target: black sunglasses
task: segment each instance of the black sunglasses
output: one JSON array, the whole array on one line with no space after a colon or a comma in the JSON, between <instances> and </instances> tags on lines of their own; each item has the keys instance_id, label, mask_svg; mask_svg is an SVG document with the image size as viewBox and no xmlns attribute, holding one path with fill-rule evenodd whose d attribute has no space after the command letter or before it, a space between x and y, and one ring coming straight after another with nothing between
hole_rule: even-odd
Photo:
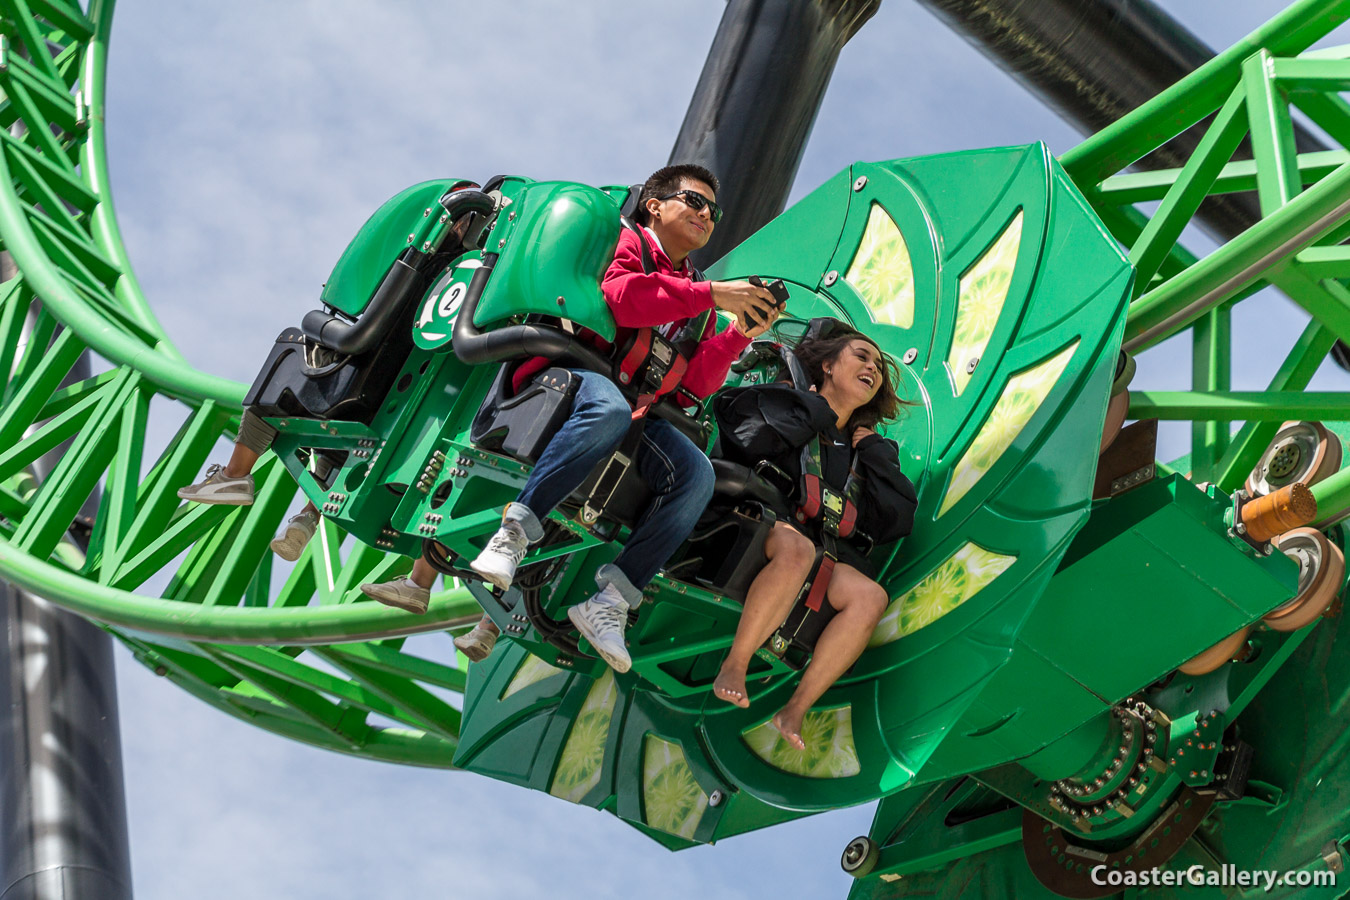
<instances>
[{"instance_id":1,"label":"black sunglasses","mask_svg":"<svg viewBox=\"0 0 1350 900\"><path fill-rule=\"evenodd\" d=\"M706 205L710 211L710 218L714 224L719 223L723 215L723 210L717 203L692 190L685 189L656 198L661 201L678 198L696 212L701 211Z\"/></svg>"}]
</instances>

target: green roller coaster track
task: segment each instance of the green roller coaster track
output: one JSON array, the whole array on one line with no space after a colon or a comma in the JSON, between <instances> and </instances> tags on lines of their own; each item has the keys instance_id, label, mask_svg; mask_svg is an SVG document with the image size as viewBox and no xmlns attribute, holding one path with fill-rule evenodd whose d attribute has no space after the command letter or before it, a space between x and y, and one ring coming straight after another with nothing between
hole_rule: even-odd
<instances>
[{"instance_id":1,"label":"green roller coaster track","mask_svg":"<svg viewBox=\"0 0 1350 900\"><path fill-rule=\"evenodd\" d=\"M267 542L297 495L295 482L273 458L257 470L258 499L251 509L182 505L174 491L195 478L219 440L236 432L244 386L190 369L159 326L135 278L118 229L109 186L104 119L106 59L113 0L92 0L86 13L66 0L0 0L0 185L0 241L22 273L0 287L0 575L109 628L146 665L225 712L282 735L345 753L408 764L449 767L456 752L466 671L408 651L407 636L461 630L478 618L479 603L458 586L435 595L428 615L416 618L360 599L357 585L405 571L408 561L355 542L328 521L289 574L275 573ZM1350 0L1301 0L1184 80L1062 156L1059 161L1136 268L1124 346L1146 368L1147 352L1169 337L1188 332L1195 355L1191 382L1173 391L1133 391L1128 415L1194 423L1187 477L1232 492L1243 482L1286 418L1350 422L1350 394L1305 391L1335 342L1350 337L1350 108L1350 46L1304 52L1350 17ZM1271 285L1307 311L1311 320L1263 392L1231 391L1231 307ZM1260 198L1261 220L1201 259L1178 242L1207 196L1254 190ZM1140 157L1212 115L1197 149L1180 170L1130 171ZM168 447L147 447L146 428L151 399L172 400L182 421ZM1350 468L1312 486L1323 519L1350 508ZM1341 147L1316 153L1295 152L1290 108L1297 108ZM103 488L86 556L65 537L88 496ZM66 376L87 350L111 362L112 371L68 384ZM35 460L66 444L61 462L39 486L27 472ZM1233 161L1234 150L1249 139L1253 159Z\"/></svg>"}]
</instances>

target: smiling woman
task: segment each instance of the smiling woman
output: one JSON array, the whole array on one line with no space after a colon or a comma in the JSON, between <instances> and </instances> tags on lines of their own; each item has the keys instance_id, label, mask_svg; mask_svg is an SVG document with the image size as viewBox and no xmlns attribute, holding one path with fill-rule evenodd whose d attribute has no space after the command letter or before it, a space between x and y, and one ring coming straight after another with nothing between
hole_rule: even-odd
<instances>
[{"instance_id":1,"label":"smiling woman","mask_svg":"<svg viewBox=\"0 0 1350 900\"><path fill-rule=\"evenodd\" d=\"M835 320L815 320L793 352L808 376L799 383L733 389L720 396L716 409L723 436L723 453L758 470L768 464L804 487L796 495L805 502L796 510L783 509L763 549L768 562L749 588L735 638L713 686L716 697L743 708L750 705L745 676L753 654L777 632L781 640L797 640L805 631L813 653L800 683L781 711L770 720L788 745L804 751L803 718L842 673L856 662L887 607L888 593L875 581L876 569L865 553L873 546L891 544L911 532L916 504L916 490L900 469L898 445L879 436L875 430L896 414L901 404L896 392L898 366L870 338ZM789 617L799 600L820 618L807 626Z\"/></svg>"}]
</instances>

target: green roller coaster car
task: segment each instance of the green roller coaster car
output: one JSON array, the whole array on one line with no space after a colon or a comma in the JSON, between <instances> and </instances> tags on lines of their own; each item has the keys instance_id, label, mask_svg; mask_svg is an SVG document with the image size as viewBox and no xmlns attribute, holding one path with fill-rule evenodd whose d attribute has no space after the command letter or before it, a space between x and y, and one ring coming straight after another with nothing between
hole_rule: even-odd
<instances>
[{"instance_id":1,"label":"green roller coaster car","mask_svg":"<svg viewBox=\"0 0 1350 900\"><path fill-rule=\"evenodd\" d=\"M853 166L826 182L715 265L709 277L774 276L787 284L789 314L774 325L773 342L791 347L812 317L835 316L865 331L901 363L901 394L917 404L889 428L920 497L915 529L905 543L872 550L891 604L864 655L805 720L806 752L788 749L766 721L792 689L794 666L766 650L751 671L752 708L744 711L712 699L710 686L735 630L744 586L759 565L763 523L745 479L722 467L714 517L668 564L629 630L632 672L616 677L578 641L561 612L590 593L592 572L615 556L627 533L623 490L596 516L580 494L549 517L548 537L530 552L511 591L495 593L459 568L482 547L527 476L557 403L544 386L508 397L504 372L528 355L608 372L612 363L576 340L577 327L615 334L599 285L617 240L628 189L500 177L477 189L449 180L418 185L387 202L357 235L324 290L328 307L283 336L250 395L281 432L274 449L327 518L371 546L430 560L465 583L505 635L504 646L470 671L456 765L614 812L674 848L881 796L923 798L922 788L966 773L1008 770L1009 792L1088 765L1122 725L1132 695L1294 594L1294 564L1226 537L1227 497L1173 477L1137 477L1126 491L1094 489L1101 453L1120 423L1107 423L1133 269L1043 144ZM1186 607L1176 630L1141 648L1081 654L1046 615L1085 639L1108 610L1163 602ZM1088 590L1127 543L1166 589L1145 598L1116 583ZM657 411L709 448L716 427L704 409L663 402ZM762 383L780 377L777 353L746 352L727 386ZM1155 807L1184 786L1173 774L1156 778L1128 802ZM1093 812L1097 834L1129 836L1132 810ZM1157 542L1162 534L1200 549L1186 575ZM1226 594L1194 587L1204 581L1229 587Z\"/></svg>"}]
</instances>

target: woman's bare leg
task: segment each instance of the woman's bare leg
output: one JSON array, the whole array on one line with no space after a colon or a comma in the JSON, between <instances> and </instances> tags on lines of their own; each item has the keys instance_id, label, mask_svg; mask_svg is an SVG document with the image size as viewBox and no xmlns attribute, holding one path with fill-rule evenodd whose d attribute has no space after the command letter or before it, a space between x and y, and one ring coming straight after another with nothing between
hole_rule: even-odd
<instances>
[{"instance_id":1,"label":"woman's bare leg","mask_svg":"<svg viewBox=\"0 0 1350 900\"><path fill-rule=\"evenodd\" d=\"M751 584L732 646L714 683L714 693L718 698L743 708L750 706L745 681L746 673L753 654L786 618L814 562L815 548L812 541L785 523L777 522L765 543L765 554L768 562Z\"/></svg>"},{"instance_id":2,"label":"woman's bare leg","mask_svg":"<svg viewBox=\"0 0 1350 900\"><path fill-rule=\"evenodd\" d=\"M827 594L828 600L838 611L818 639L812 658L796 690L782 710L773 717L773 724L790 744L799 749L805 749L800 732L803 717L822 695L860 656L888 604L887 594L877 583L851 566L840 564L835 569Z\"/></svg>"}]
</instances>

